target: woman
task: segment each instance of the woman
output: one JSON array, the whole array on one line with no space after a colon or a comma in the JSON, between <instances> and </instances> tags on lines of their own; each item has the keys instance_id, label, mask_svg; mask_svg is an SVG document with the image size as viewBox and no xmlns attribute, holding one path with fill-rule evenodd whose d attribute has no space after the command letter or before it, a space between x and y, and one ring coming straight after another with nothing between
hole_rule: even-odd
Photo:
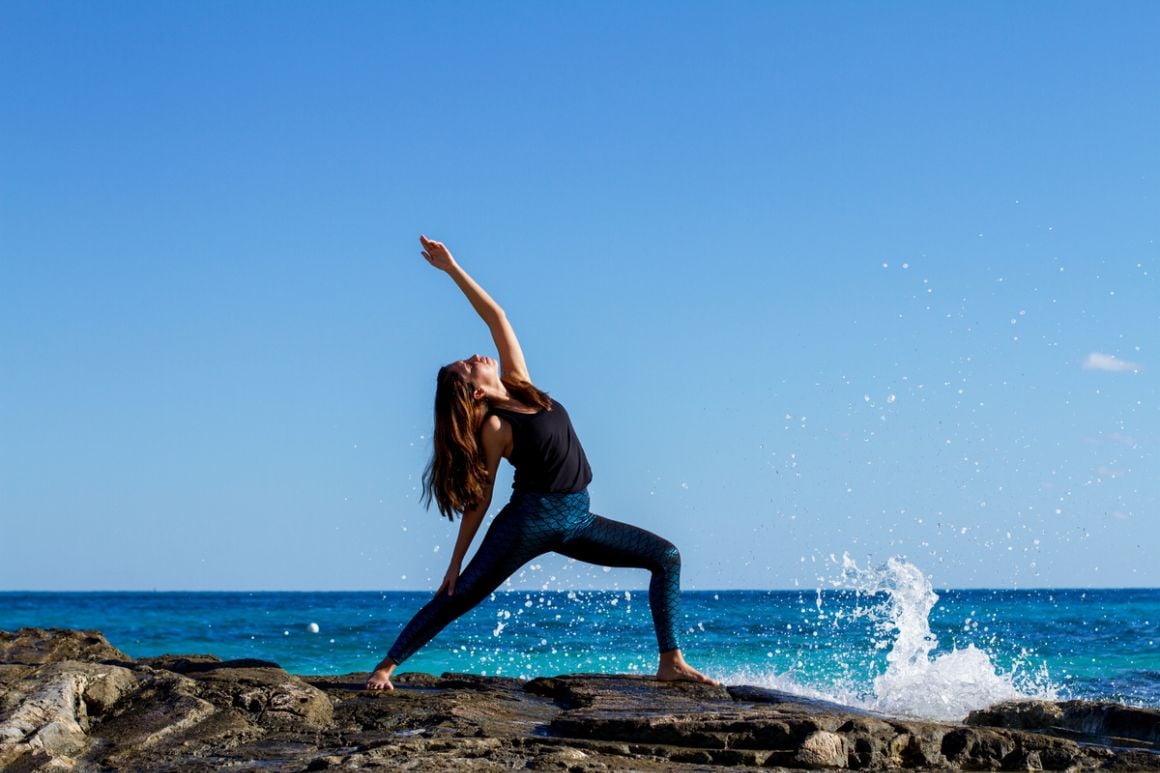
<instances>
[{"instance_id":1,"label":"woman","mask_svg":"<svg viewBox=\"0 0 1160 773\"><path fill-rule=\"evenodd\" d=\"M714 682L684 662L677 635L680 558L674 545L647 531L591 514L586 488L593 475L564 407L532 384L518 340L502 309L456 262L444 244L420 236L424 258L453 279L491 331L500 361L478 355L446 365L438 372L435 405L434 453L424 476L424 497L428 507L433 499L444 516L462 515L459 532L448 570L434 598L415 615L367 681L367 690L394 690L390 679L396 667L456 618L473 608L525 563L549 550L598 565L647 568L652 572L649 595L660 655L657 680ZM495 518L474 558L461 573L461 564L491 502L496 473L501 456L515 467L512 499Z\"/></svg>"}]
</instances>

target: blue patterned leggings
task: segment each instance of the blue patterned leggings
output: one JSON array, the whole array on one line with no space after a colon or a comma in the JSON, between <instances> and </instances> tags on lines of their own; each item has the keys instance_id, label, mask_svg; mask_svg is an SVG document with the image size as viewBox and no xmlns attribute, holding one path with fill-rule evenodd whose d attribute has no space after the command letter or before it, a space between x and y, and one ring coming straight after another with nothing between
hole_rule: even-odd
<instances>
[{"instance_id":1,"label":"blue patterned leggings","mask_svg":"<svg viewBox=\"0 0 1160 773\"><path fill-rule=\"evenodd\" d=\"M387 655L399 665L433 638L448 624L477 605L527 562L551 550L574 559L605 566L647 568L652 574L648 595L660 653L680 648L675 626L679 612L680 555L675 545L644 529L591 514L587 491L572 494L516 494L492 522L478 551L458 578L454 595L438 594L407 624Z\"/></svg>"}]
</instances>

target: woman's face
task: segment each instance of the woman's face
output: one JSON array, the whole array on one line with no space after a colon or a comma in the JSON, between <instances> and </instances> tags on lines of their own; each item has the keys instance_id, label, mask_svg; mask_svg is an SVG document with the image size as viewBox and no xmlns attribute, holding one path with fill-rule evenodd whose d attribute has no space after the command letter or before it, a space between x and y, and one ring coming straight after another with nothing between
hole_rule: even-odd
<instances>
[{"instance_id":1,"label":"woman's face","mask_svg":"<svg viewBox=\"0 0 1160 773\"><path fill-rule=\"evenodd\" d=\"M450 367L468 381L474 388L487 390L487 388L498 385L499 381L498 364L494 359L476 354L468 358L451 363Z\"/></svg>"}]
</instances>

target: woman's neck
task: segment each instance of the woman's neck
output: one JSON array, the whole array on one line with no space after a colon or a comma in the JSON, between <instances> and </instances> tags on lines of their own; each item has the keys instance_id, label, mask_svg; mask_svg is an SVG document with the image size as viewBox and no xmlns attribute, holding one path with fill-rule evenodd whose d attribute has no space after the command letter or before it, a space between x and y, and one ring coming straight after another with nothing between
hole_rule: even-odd
<instances>
[{"instance_id":1,"label":"woman's neck","mask_svg":"<svg viewBox=\"0 0 1160 773\"><path fill-rule=\"evenodd\" d=\"M538 410L516 399L509 394L505 393L503 397L495 397L489 398L489 403L490 407L520 413L533 413L538 412Z\"/></svg>"}]
</instances>

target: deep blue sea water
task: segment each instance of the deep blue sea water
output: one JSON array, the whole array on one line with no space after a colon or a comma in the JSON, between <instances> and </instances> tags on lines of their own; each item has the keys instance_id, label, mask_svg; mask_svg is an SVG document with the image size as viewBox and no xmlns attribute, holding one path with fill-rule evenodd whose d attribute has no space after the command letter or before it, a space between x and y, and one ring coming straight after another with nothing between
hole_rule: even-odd
<instances>
[{"instance_id":1,"label":"deep blue sea water","mask_svg":"<svg viewBox=\"0 0 1160 773\"><path fill-rule=\"evenodd\" d=\"M867 571L840 587L807 591L703 591L683 593L686 659L726 682L764 685L899 714L953 719L1001 699L1019 696L1099 699L1160 708L1160 590L932 590L898 574L899 568ZM262 658L300 674L338 674L368 670L381 658L399 630L430 594L411 592L0 592L0 629L12 631L22 626L96 628L131 657L209 652L224 658ZM432 672L457 671L527 677L579 672L649 673L655 668L655 644L645 591L513 591L497 593L446 630L401 669Z\"/></svg>"}]
</instances>

